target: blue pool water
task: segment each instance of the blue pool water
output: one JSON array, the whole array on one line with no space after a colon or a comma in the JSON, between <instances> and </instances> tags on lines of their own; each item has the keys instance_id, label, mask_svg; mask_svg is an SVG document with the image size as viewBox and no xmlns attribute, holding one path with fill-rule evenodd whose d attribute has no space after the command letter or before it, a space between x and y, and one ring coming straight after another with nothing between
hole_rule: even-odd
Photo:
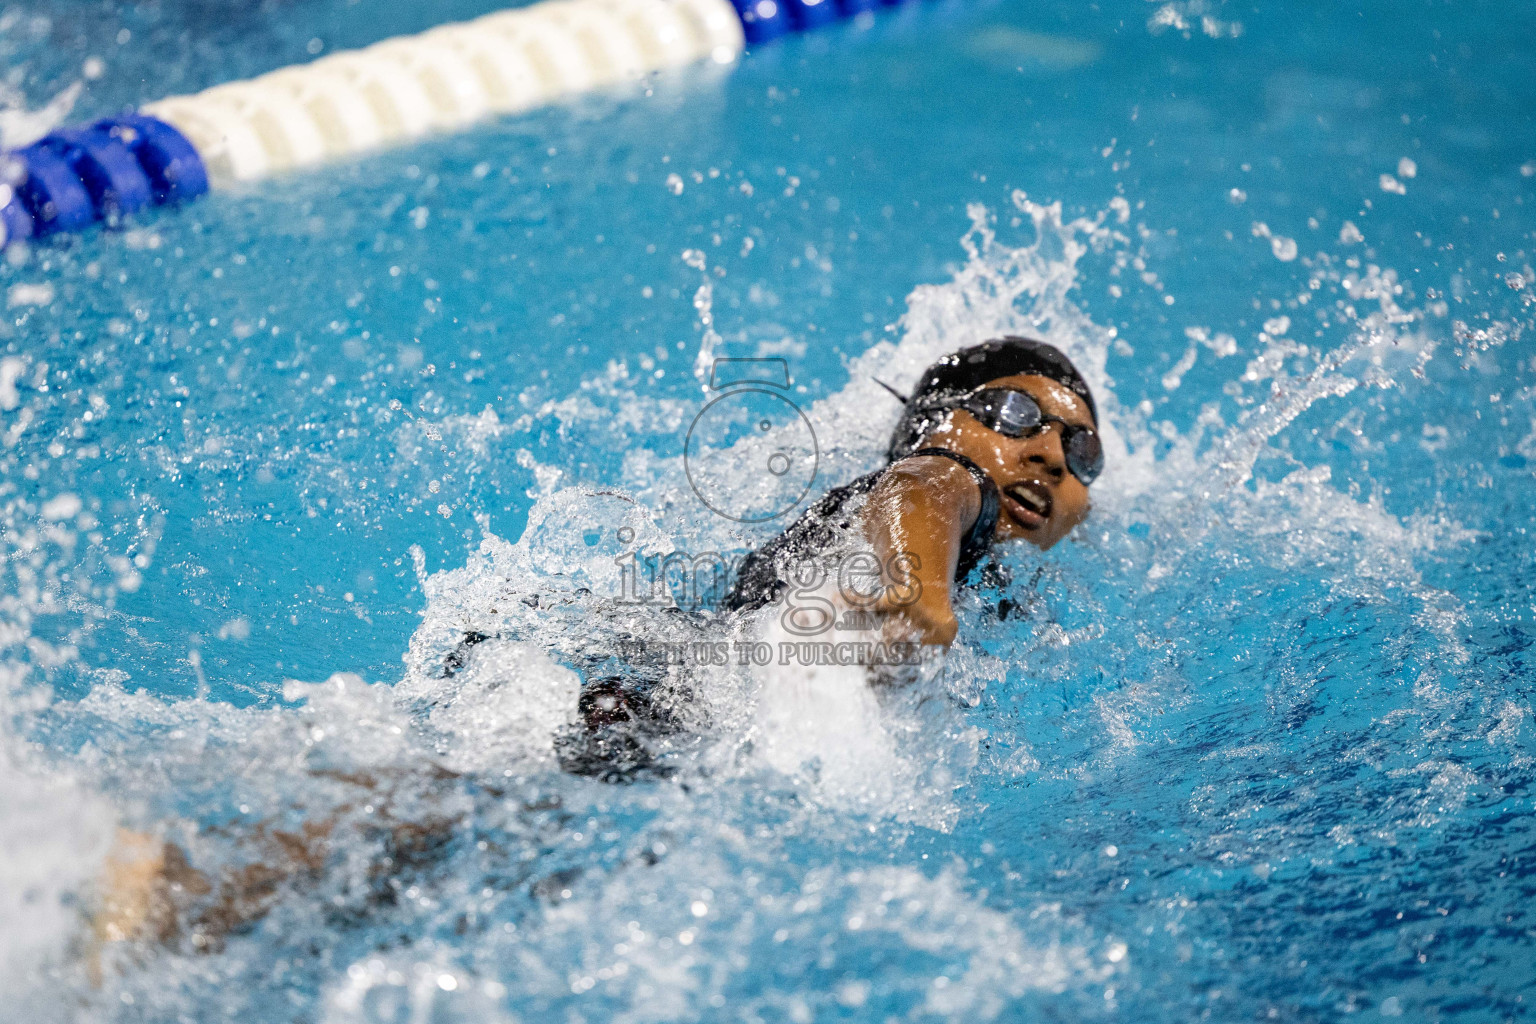
<instances>
[{"instance_id":1,"label":"blue pool water","mask_svg":"<svg viewBox=\"0 0 1536 1024\"><path fill-rule=\"evenodd\" d=\"M114 231L8 253L0 277L0 567L0 1019L136 1021L1211 1020L1525 1020L1536 997L1536 722L1532 722L1536 357L1531 345L1536 181L1536 8L1500 4L962 3L940 0L765 47L740 61L227 194ZM875 691L849 670L698 668L699 719L668 780L609 786L559 772L551 743L573 709L577 666L616 655L622 638L660 643L757 635L612 602L626 551L742 551L773 532L712 514L687 487L683 438L707 398L694 374L704 307L720 337L715 356L785 358L822 453L813 495L873 466L895 411L872 377L904 386L934 356L1003 331L1034 331L1071 351L1099 391L1111 457L1088 524L1051 553L1012 552L1018 612L1000 623L969 598L956 651L903 686ZM121 7L39 0L0 13L9 144L51 100L81 118L489 10L492 4L157 2ZM330 822L327 860L277 887L259 921L203 948L191 936L112 949L94 985L81 950L94 879L119 824L169 838L210 877L271 857L273 830ZM390 826L429 822L437 845L381 867ZM442 658L466 627L504 632L446 680Z\"/></svg>"}]
</instances>

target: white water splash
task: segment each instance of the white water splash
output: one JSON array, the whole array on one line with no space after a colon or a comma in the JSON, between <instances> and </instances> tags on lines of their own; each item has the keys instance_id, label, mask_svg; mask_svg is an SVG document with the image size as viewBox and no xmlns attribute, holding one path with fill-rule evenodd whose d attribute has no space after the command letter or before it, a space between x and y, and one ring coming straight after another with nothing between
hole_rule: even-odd
<instances>
[{"instance_id":1,"label":"white water splash","mask_svg":"<svg viewBox=\"0 0 1536 1024\"><path fill-rule=\"evenodd\" d=\"M77 80L58 92L42 106L35 109L28 109L23 97L6 86L0 86L0 149L13 150L31 144L62 124L70 114L84 87L84 82Z\"/></svg>"},{"instance_id":2,"label":"white water splash","mask_svg":"<svg viewBox=\"0 0 1536 1024\"><path fill-rule=\"evenodd\" d=\"M961 604L966 639L949 657L947 678L919 677L905 690L873 690L858 672L775 666L764 673L714 669L674 683L693 693L706 745L681 766L686 786L722 794L718 823L692 803L667 826L687 833L702 850L653 864L654 846L582 885L559 882L538 915L447 960L414 948L367 958L324 984L329 1019L361 1022L391 1006L448 1020L496 1020L508 977L551 999L597 987L625 1006L612 1019L674 1019L726 993L732 959L764 947L813 963L832 913L849 931L888 937L903 955L935 955L948 987L911 992L914 1013L997 1017L1024 991L1057 991L1111 977L1091 933L1043 909L1038 927L992 909L957 868L934 877L898 865L869 871L814 867L789 879L773 877L787 856L777 838L744 834L731 820L732 800L786 793L788 829L860 831L895 821L940 831L954 824L986 738L966 717L962 688L1038 673L1052 656L1082 677L1095 670L1069 657L1106 628L1064 628L1043 614L989 635L979 600ZM1083 562L1155 592L1186 593L1210 578L1195 569L1217 548L1296 573L1326 566L1339 594L1382 604L1406 592L1450 659L1455 659L1463 620L1455 598L1420 581L1415 555L1466 541L1466 531L1441 517L1398 519L1379 500L1337 487L1327 466L1296 465L1279 479L1255 471L1277 455L1269 443L1320 401L1413 380L1436 350L1390 269L1297 261L1356 308L1346 341L1324 351L1298 344L1275 316L1241 367L1225 362L1244 401L1230 418L1214 407L1182 432L1118 401L1109 369L1117 332L1093 321L1074 301L1083 259L1131 244L1111 226L1123 211L1073 219L1017 194L1012 211L1035 233L1027 245L1004 244L989 211L973 207L965 263L950 281L917 288L894 337L850 362L850 384L806 410L827 448L823 482L837 483L879 465L896 410L874 377L905 388L938 356L1003 333L1034 333L1066 350L1097 390L1111 468L1095 488L1095 514L1072 544ZM75 712L92 726L93 751L56 760L111 779L165 807L188 791L226 796L249 822L287 813L326 818L357 801L339 775L421 775L423 763L518 784L554 771L554 738L570 723L580 666L614 657L621 639L715 640L722 624L622 604L625 552L668 553L741 543L736 527L705 514L690 497L679 461L636 450L625 464L624 492L601 485L546 488L516 542L490 533L463 566L430 575L416 559L427 604L395 686L343 676L284 690L304 705L241 710L98 687ZM16 968L34 982L64 947L72 923L60 900L83 890L114 812L68 785L70 808L22 770L15 807L47 834L80 837L73 860L30 840L6 855L26 864L47 910L2 922ZM1099 740L1072 772L1111 770L1157 740L1147 722L1180 700L1174 684L1154 677L1090 695ZM609 443L686 426L687 405L606 408L608 397L633 397L633 384L615 370L527 414L608 434ZM401 425L395 437L402 471L431 444L487 460L515 414L495 411ZM1475 781L1437 758L1421 759L1423 799L1404 818L1427 828L1430 799L1462 800ZM126 992L191 983L207 962L167 960L130 980ZM1218 324L1189 336L1192 365L1236 354L1237 344ZM431 896L462 917L485 899L466 871ZM296 890L278 906L280 919L320 929L310 895ZM491 634L456 675L444 674L445 657L470 630ZM1025 781L1045 770L1024 744L1003 761L1009 779ZM1089 604L1094 584L1055 563L1048 582ZM254 938L217 965L236 976L271 951ZM803 992L761 996L765 1010L815 1015ZM424 784L401 808L446 814L440 795ZM1461 339L1468 347L1500 345L1508 336L1488 327ZM200 853L216 864L235 856L206 835ZM874 997L855 984L835 996L847 1008ZM342 849L349 866L372 851L360 841ZM682 801L682 787L661 787L657 801ZM1151 526L1144 541L1127 540L1131 525ZM771 620L752 636L776 639Z\"/></svg>"},{"instance_id":3,"label":"white water splash","mask_svg":"<svg viewBox=\"0 0 1536 1024\"><path fill-rule=\"evenodd\" d=\"M693 370L695 376L706 389L710 386L716 351L723 340L715 328L712 305L713 299L713 285L710 278L705 254L701 250L688 249L681 255L685 264L700 273L702 281L693 298L693 305L698 315L702 333L699 350L696 356Z\"/></svg>"}]
</instances>

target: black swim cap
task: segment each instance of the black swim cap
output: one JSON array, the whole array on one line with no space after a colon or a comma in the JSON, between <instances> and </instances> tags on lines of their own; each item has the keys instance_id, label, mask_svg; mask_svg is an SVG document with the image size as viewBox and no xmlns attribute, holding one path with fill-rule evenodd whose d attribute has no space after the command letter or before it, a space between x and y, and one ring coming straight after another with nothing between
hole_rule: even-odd
<instances>
[{"instance_id":1,"label":"black swim cap","mask_svg":"<svg viewBox=\"0 0 1536 1024\"><path fill-rule=\"evenodd\" d=\"M916 450L924 436L939 423L955 402L992 380L1020 374L1043 376L1059 382L1083 399L1097 424L1096 405L1086 381L1066 356L1051 344L1026 338L1009 336L968 347L943 358L925 371L909 399L891 440L888 457L894 462Z\"/></svg>"}]
</instances>

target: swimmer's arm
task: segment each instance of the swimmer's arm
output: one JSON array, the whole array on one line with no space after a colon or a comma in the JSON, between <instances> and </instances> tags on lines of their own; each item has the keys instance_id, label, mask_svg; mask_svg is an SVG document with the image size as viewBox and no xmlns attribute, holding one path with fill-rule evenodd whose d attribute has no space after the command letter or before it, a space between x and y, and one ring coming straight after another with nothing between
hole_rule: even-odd
<instances>
[{"instance_id":1,"label":"swimmer's arm","mask_svg":"<svg viewBox=\"0 0 1536 1024\"><path fill-rule=\"evenodd\" d=\"M981 512L981 494L969 472L953 460L929 455L901 460L890 467L873 489L863 515L865 533L886 570L885 587L876 609L905 621L923 644L949 646L959 631L950 597L963 540Z\"/></svg>"}]
</instances>

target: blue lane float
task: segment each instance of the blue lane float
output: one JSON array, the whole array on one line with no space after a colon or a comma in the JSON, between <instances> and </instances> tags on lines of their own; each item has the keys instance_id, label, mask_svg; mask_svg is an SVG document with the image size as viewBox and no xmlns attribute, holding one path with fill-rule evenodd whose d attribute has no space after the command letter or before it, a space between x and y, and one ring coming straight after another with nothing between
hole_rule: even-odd
<instances>
[{"instance_id":1,"label":"blue lane float","mask_svg":"<svg viewBox=\"0 0 1536 1024\"><path fill-rule=\"evenodd\" d=\"M112 220L148 206L152 199L147 175L126 145L107 130L98 126L59 131L41 141L34 148L47 148L60 158L82 185L89 198L88 212L104 220Z\"/></svg>"},{"instance_id":2,"label":"blue lane float","mask_svg":"<svg viewBox=\"0 0 1536 1024\"><path fill-rule=\"evenodd\" d=\"M188 96L171 97L90 125L60 129L8 155L11 187L0 185L0 242L80 231L100 222L111 225L153 207L184 202L217 187L257 179L435 132L452 130L489 116L522 112L574 94L619 83L669 68L705 60L730 64L746 46L817 28L902 0L546 0L528 6L383 42Z\"/></svg>"},{"instance_id":3,"label":"blue lane float","mask_svg":"<svg viewBox=\"0 0 1536 1024\"><path fill-rule=\"evenodd\" d=\"M787 0L732 0L742 24L745 40L748 45L756 45L773 40L794 30L786 5Z\"/></svg>"},{"instance_id":4,"label":"blue lane float","mask_svg":"<svg viewBox=\"0 0 1536 1024\"><path fill-rule=\"evenodd\" d=\"M152 117L128 113L97 125L126 146L146 176L153 203L160 205L192 199L208 191L209 184L202 161L192 144L173 127Z\"/></svg>"},{"instance_id":5,"label":"blue lane float","mask_svg":"<svg viewBox=\"0 0 1536 1024\"><path fill-rule=\"evenodd\" d=\"M175 203L198 197L210 187L201 159L192 144L171 125L141 114L129 113L82 128L60 129L12 154L17 182L0 213L6 241L82 230L98 222L112 223L152 206Z\"/></svg>"},{"instance_id":6,"label":"blue lane float","mask_svg":"<svg viewBox=\"0 0 1536 1024\"><path fill-rule=\"evenodd\" d=\"M62 155L45 140L19 151L17 155L24 173L15 194L31 220L33 234L39 236L61 231L80 230L96 220L90 198L83 183Z\"/></svg>"}]
</instances>

